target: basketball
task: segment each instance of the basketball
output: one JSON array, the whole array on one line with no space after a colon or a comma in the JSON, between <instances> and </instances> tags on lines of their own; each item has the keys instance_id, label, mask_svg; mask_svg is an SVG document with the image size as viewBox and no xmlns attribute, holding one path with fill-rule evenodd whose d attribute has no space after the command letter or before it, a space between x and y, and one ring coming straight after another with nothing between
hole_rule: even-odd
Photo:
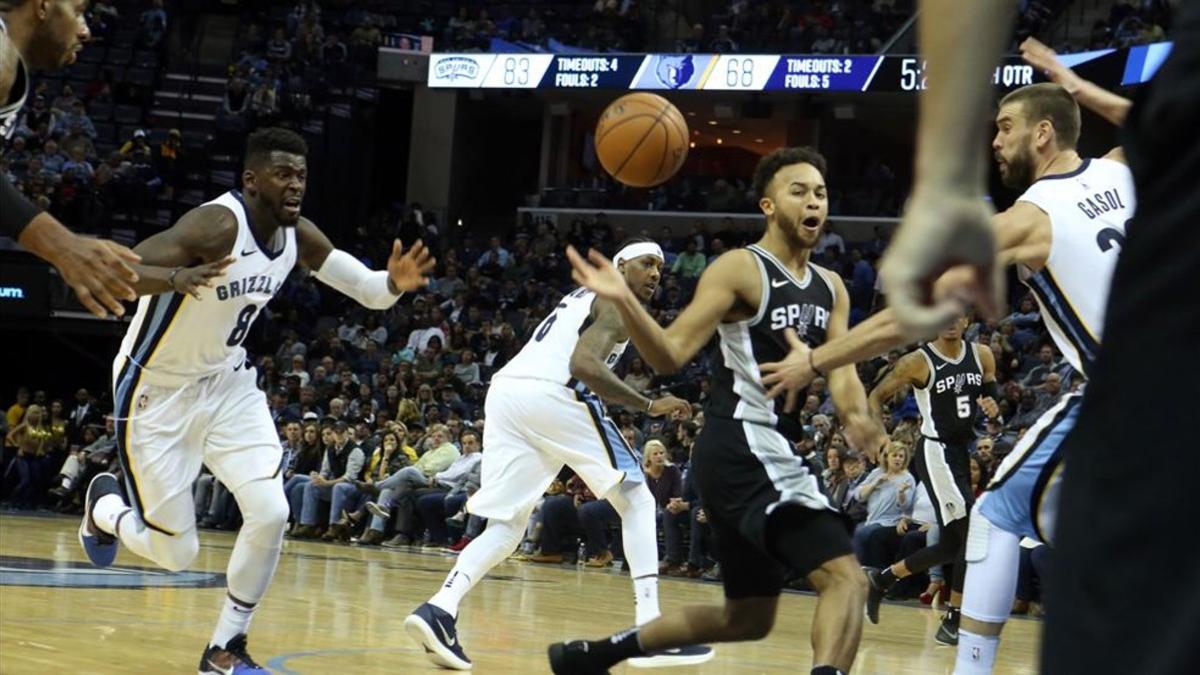
<instances>
[{"instance_id":1,"label":"basketball","mask_svg":"<svg viewBox=\"0 0 1200 675\"><path fill-rule=\"evenodd\" d=\"M619 98L612 102L601 115L596 130L596 152L601 164L607 172L620 182L632 187L646 188L660 184L671 178L683 165L688 152L689 134L685 119L676 106L664 98L653 93L633 93Z\"/></svg>"}]
</instances>

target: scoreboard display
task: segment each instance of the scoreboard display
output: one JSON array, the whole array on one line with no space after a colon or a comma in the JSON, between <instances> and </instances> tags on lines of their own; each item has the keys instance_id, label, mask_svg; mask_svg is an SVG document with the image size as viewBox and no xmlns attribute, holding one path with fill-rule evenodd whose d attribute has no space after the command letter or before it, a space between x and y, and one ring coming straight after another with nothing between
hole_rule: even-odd
<instances>
[{"instance_id":1,"label":"scoreboard display","mask_svg":"<svg viewBox=\"0 0 1200 675\"><path fill-rule=\"evenodd\" d=\"M917 92L926 87L926 62L918 56L882 55L635 54L600 54L482 53L463 54L435 53L430 56L427 85L440 88L673 90L839 92ZM1116 50L1110 49L1059 56L1064 63L1106 88L1146 82L1171 49L1168 42ZM1018 56L1008 56L993 70L992 84L1010 90L1045 79Z\"/></svg>"}]
</instances>

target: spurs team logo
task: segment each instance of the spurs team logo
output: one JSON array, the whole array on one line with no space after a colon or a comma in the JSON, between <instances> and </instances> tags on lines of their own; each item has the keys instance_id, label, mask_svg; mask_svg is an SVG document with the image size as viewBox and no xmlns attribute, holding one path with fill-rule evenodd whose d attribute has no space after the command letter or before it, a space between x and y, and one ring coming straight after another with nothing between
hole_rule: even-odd
<instances>
[{"instance_id":1,"label":"spurs team logo","mask_svg":"<svg viewBox=\"0 0 1200 675\"><path fill-rule=\"evenodd\" d=\"M974 386L982 386L982 374L978 373L960 373L955 375L949 375L937 381L935 388L936 393L943 393L951 390L957 395L961 395L964 387L969 385Z\"/></svg>"},{"instance_id":2,"label":"spurs team logo","mask_svg":"<svg viewBox=\"0 0 1200 675\"><path fill-rule=\"evenodd\" d=\"M802 304L792 304L775 308L771 313L771 330L778 330L788 326L795 329L799 337L803 339L806 335L810 326L814 325L820 328L828 328L829 311L824 308L808 303Z\"/></svg>"}]
</instances>

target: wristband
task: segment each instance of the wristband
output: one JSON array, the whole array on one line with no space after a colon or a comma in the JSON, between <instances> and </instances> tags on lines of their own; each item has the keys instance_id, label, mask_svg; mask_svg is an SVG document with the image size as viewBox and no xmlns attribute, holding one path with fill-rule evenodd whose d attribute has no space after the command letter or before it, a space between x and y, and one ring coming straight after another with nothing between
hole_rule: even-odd
<instances>
[{"instance_id":1,"label":"wristband","mask_svg":"<svg viewBox=\"0 0 1200 675\"><path fill-rule=\"evenodd\" d=\"M653 405L654 402L651 398L648 402L645 412L645 413L649 413Z\"/></svg>"},{"instance_id":2,"label":"wristband","mask_svg":"<svg viewBox=\"0 0 1200 675\"><path fill-rule=\"evenodd\" d=\"M182 267L177 267L173 269L168 278L168 283L172 289L178 292L175 282L176 275L184 268Z\"/></svg>"}]
</instances>

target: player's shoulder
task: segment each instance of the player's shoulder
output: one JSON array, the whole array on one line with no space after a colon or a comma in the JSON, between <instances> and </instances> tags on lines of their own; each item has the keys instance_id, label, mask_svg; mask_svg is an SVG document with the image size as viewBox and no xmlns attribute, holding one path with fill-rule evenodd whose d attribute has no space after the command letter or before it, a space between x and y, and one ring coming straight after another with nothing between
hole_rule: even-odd
<instances>
[{"instance_id":1,"label":"player's shoulder","mask_svg":"<svg viewBox=\"0 0 1200 675\"><path fill-rule=\"evenodd\" d=\"M842 293L846 293L844 282L839 274L828 268L810 261L808 264L813 271L830 289L835 294Z\"/></svg>"},{"instance_id":2,"label":"player's shoulder","mask_svg":"<svg viewBox=\"0 0 1200 675\"><path fill-rule=\"evenodd\" d=\"M231 207L215 202L210 202L195 207L184 213L176 223L175 227L186 232L190 231L199 234L203 234L205 238L221 241L227 240L230 245L236 237L238 226L238 219Z\"/></svg>"}]
</instances>

